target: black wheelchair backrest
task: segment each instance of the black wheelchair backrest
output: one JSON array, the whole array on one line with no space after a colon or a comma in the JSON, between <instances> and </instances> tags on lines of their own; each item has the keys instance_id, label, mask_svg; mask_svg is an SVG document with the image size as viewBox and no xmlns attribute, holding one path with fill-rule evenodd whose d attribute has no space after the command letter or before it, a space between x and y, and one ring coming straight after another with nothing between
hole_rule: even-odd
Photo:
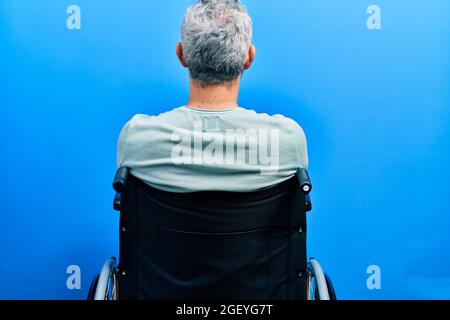
<instances>
[{"instance_id":1,"label":"black wheelchair backrest","mask_svg":"<svg viewBox=\"0 0 450 320\"><path fill-rule=\"evenodd\" d=\"M120 227L119 295L121 299L296 299L304 300L306 293L306 212L310 209L309 193L312 187L306 170L300 170L296 177L270 189L248 193L218 192L203 192L182 194L165 192L151 187L135 177L124 167L118 171L113 186L120 196L116 196L115 207L121 210Z\"/></svg>"}]
</instances>

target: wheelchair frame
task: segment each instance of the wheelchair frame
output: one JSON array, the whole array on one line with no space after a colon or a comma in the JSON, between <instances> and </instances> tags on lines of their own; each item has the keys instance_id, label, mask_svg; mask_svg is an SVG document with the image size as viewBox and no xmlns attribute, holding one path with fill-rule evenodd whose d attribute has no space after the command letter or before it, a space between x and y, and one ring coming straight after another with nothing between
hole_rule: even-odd
<instances>
[{"instance_id":1,"label":"wheelchair frame","mask_svg":"<svg viewBox=\"0 0 450 320\"><path fill-rule=\"evenodd\" d=\"M120 287L117 278L119 271L117 261L114 256L105 262L99 275L92 281L88 295L88 300L118 300ZM307 263L307 300L337 300L336 294L331 279L323 270L319 262L312 257ZM113 204L114 210L120 211L121 207L121 193L124 189L129 173L129 168L123 167L118 169L113 183L113 187L116 192ZM305 202L306 212L312 211L312 203L309 195L312 190L312 186L309 175L306 169L302 168L298 170L296 175L301 189L305 195Z\"/></svg>"}]
</instances>

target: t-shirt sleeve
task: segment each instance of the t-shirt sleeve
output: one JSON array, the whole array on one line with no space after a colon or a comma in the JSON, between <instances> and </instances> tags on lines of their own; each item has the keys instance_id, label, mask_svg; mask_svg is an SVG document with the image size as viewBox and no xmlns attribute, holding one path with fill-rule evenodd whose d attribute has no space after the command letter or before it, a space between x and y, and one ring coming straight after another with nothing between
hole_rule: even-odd
<instances>
[{"instance_id":1,"label":"t-shirt sleeve","mask_svg":"<svg viewBox=\"0 0 450 320\"><path fill-rule=\"evenodd\" d=\"M131 126L131 120L126 123L126 124L122 129L118 139L117 148L117 156L116 160L117 168L119 168L124 165L125 158L126 152L125 154L126 148L127 138L130 126Z\"/></svg>"},{"instance_id":2,"label":"t-shirt sleeve","mask_svg":"<svg viewBox=\"0 0 450 320\"><path fill-rule=\"evenodd\" d=\"M307 140L304 131L300 125L296 121L289 119L287 119L289 126L291 130L291 140L293 144L292 149L294 150L297 164L300 168L308 169L309 164L308 153Z\"/></svg>"},{"instance_id":3,"label":"t-shirt sleeve","mask_svg":"<svg viewBox=\"0 0 450 320\"><path fill-rule=\"evenodd\" d=\"M297 159L299 164L301 168L308 169L309 163L308 152L307 141L306 136L303 129L297 124L296 133L296 139L293 140L296 142Z\"/></svg>"}]
</instances>

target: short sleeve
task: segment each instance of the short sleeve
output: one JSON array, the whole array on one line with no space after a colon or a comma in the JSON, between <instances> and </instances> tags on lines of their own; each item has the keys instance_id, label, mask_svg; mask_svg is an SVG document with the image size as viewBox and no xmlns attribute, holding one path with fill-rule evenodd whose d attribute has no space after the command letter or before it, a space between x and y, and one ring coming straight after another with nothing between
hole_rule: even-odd
<instances>
[{"instance_id":1,"label":"short sleeve","mask_svg":"<svg viewBox=\"0 0 450 320\"><path fill-rule=\"evenodd\" d=\"M304 131L300 125L295 121L287 118L287 120L291 129L291 140L293 143L293 150L295 150L297 163L300 168L308 169L309 163L308 152L307 139Z\"/></svg>"},{"instance_id":2,"label":"short sleeve","mask_svg":"<svg viewBox=\"0 0 450 320\"><path fill-rule=\"evenodd\" d=\"M308 169L309 166L308 149L306 136L303 129L297 124L296 141L296 146L297 156L298 162L301 168Z\"/></svg>"},{"instance_id":3,"label":"short sleeve","mask_svg":"<svg viewBox=\"0 0 450 320\"><path fill-rule=\"evenodd\" d=\"M117 148L117 158L116 165L117 163L117 168L120 168L123 164L125 160L125 154L126 142L130 126L131 126L131 119L122 129L118 139Z\"/></svg>"}]
</instances>

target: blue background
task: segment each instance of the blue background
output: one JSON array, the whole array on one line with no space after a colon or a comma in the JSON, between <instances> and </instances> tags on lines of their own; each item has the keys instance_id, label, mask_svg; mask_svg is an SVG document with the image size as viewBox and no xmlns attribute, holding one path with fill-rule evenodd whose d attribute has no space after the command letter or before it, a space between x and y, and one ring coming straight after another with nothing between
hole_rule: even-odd
<instances>
[{"instance_id":1,"label":"blue background","mask_svg":"<svg viewBox=\"0 0 450 320\"><path fill-rule=\"evenodd\" d=\"M282 113L295 119L304 127L309 140L310 170L315 186L313 195L315 210L310 217L309 254L318 258L333 277L340 299L450 299L450 196L449 192L450 132L450 0L283 0L246 0L254 21L254 42L258 49L257 61L244 78L240 100L242 106L270 113ZM116 140L122 125L136 113L156 114L186 103L188 91L187 73L179 65L174 53L184 12L190 1L107 0L0 0L0 216L0 298L51 299L85 299L90 282L106 258L118 253L118 215L111 208L113 194L111 182L115 169ZM382 8L382 30L368 30L366 9L373 3ZM382 272L382 290L369 290L366 285L368 265L379 265ZM80 265L82 273L82 290L67 290L68 265ZM81 7L81 30L68 30L66 9L71 3Z\"/></svg>"}]
</instances>

